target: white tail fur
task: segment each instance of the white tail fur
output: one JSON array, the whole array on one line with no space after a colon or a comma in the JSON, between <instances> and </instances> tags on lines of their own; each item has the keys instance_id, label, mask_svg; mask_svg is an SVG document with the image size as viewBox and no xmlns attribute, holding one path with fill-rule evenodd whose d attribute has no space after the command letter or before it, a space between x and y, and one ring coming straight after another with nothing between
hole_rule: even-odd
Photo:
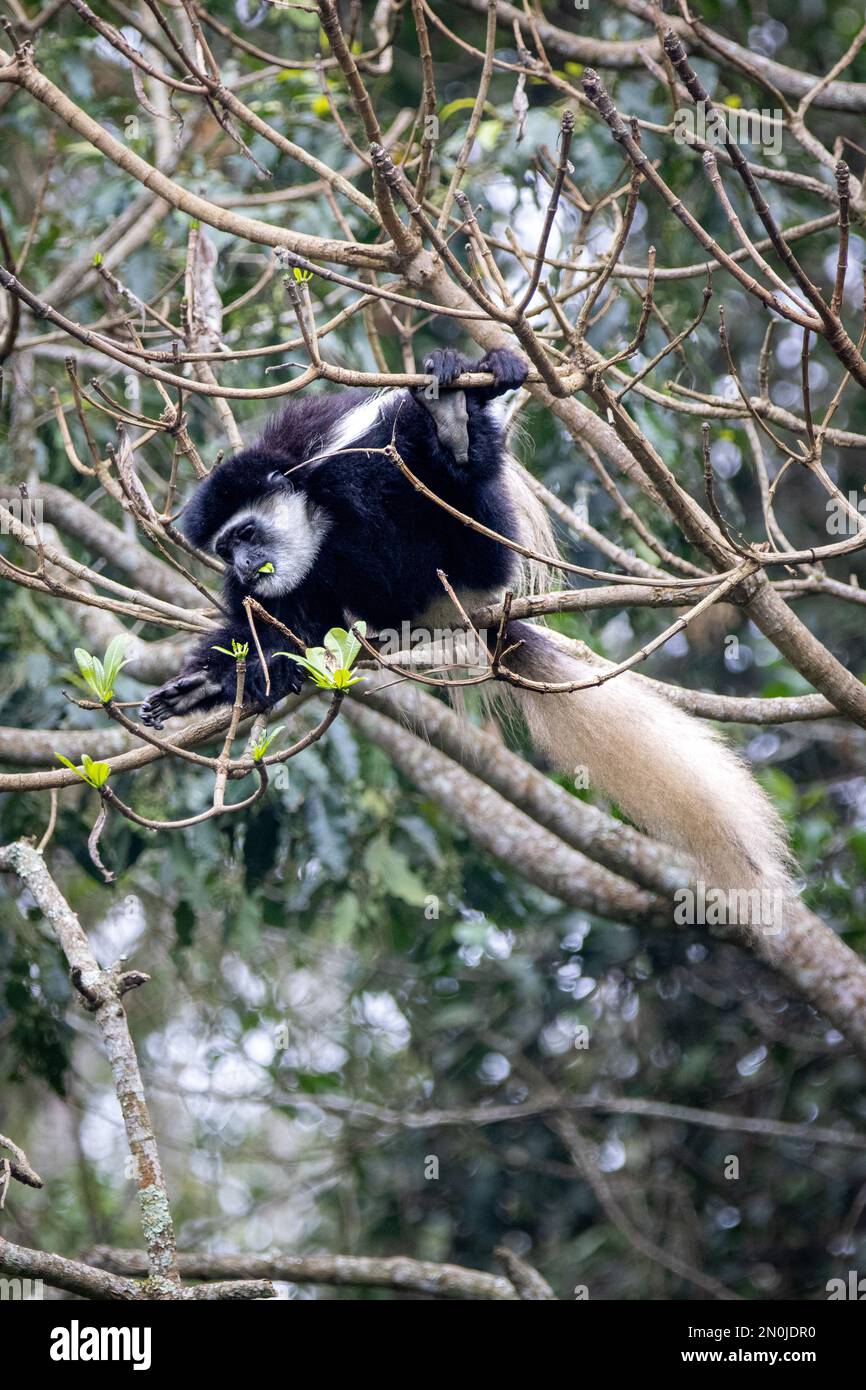
<instances>
[{"instance_id":1,"label":"white tail fur","mask_svg":"<svg viewBox=\"0 0 866 1390\"><path fill-rule=\"evenodd\" d=\"M693 856L708 885L727 891L780 890L786 896L793 892L789 874L790 860L779 815L742 760L710 727L677 708L638 677L625 672L602 685L567 694L544 694L506 685L502 693L521 710L534 743L556 768L572 775L585 767L590 787L610 798L641 828ZM564 683L598 675L599 667L568 654L566 640L533 624L519 624L526 641L509 656L508 663L516 672L537 680ZM548 555L558 554L548 515L523 478L520 464L509 458L505 477L521 522L521 541L529 548ZM544 571L531 562L523 568L522 591L544 588Z\"/></svg>"},{"instance_id":2,"label":"white tail fur","mask_svg":"<svg viewBox=\"0 0 866 1390\"><path fill-rule=\"evenodd\" d=\"M521 710L534 744L556 768L576 777L585 768L588 785L613 800L640 828L693 856L708 885L726 890L789 890L788 859L781 822L774 807L740 758L713 730L671 704L639 678L625 673L599 686L567 694L543 694L509 685L507 694ZM554 634L521 624L530 639L507 658L512 669L533 679L560 683L597 677L600 667L567 655Z\"/></svg>"}]
</instances>

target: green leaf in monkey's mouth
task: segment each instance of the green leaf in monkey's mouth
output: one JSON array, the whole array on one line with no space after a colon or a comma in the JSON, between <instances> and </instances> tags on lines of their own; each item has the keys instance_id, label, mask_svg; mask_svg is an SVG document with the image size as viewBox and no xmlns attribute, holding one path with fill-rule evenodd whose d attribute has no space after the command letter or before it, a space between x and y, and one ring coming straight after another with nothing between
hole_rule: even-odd
<instances>
[{"instance_id":1,"label":"green leaf in monkey's mouth","mask_svg":"<svg viewBox=\"0 0 866 1390\"><path fill-rule=\"evenodd\" d=\"M273 564L271 562L267 562L258 569L258 574L272 574L275 572Z\"/></svg>"}]
</instances>

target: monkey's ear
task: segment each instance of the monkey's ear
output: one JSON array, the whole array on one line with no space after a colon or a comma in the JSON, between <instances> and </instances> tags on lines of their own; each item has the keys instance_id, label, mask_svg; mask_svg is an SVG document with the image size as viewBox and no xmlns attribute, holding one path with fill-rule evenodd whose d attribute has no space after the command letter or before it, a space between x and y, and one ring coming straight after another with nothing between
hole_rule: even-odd
<instances>
[{"instance_id":1,"label":"monkey's ear","mask_svg":"<svg viewBox=\"0 0 866 1390\"><path fill-rule=\"evenodd\" d=\"M270 485L285 485L287 481L284 473L279 470L271 470L266 477L265 482Z\"/></svg>"}]
</instances>

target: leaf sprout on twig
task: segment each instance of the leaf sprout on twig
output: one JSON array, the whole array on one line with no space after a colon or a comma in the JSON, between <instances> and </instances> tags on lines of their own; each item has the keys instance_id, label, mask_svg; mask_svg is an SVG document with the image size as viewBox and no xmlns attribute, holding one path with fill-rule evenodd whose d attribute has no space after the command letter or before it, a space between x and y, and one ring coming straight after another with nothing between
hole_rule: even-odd
<instances>
[{"instance_id":1,"label":"leaf sprout on twig","mask_svg":"<svg viewBox=\"0 0 866 1390\"><path fill-rule=\"evenodd\" d=\"M110 763L103 761L94 761L86 753L82 755L82 767L80 768L63 755L55 753L58 760L94 789L98 790L106 784L111 773Z\"/></svg>"},{"instance_id":2,"label":"leaf sprout on twig","mask_svg":"<svg viewBox=\"0 0 866 1390\"><path fill-rule=\"evenodd\" d=\"M109 643L102 661L83 648L75 648L74 655L79 669L88 686L103 705L112 699L116 682L120 672L132 659L125 656L128 634L120 634Z\"/></svg>"},{"instance_id":3,"label":"leaf sprout on twig","mask_svg":"<svg viewBox=\"0 0 866 1390\"><path fill-rule=\"evenodd\" d=\"M284 726L280 725L272 729L263 730L258 738L251 748L250 751L254 761L259 762L266 754L272 743L282 731Z\"/></svg>"},{"instance_id":4,"label":"leaf sprout on twig","mask_svg":"<svg viewBox=\"0 0 866 1390\"><path fill-rule=\"evenodd\" d=\"M351 668L361 648L361 644L353 634L340 627L334 627L325 635L323 647L306 648L304 657L286 652L279 652L274 654L285 656L302 666L316 685L321 689L346 690L364 677L351 675ZM366 635L366 623L358 621L355 625L362 635Z\"/></svg>"},{"instance_id":5,"label":"leaf sprout on twig","mask_svg":"<svg viewBox=\"0 0 866 1390\"><path fill-rule=\"evenodd\" d=\"M247 658L249 651L249 643L242 643L233 638L231 650L216 644L212 649L227 655L239 662Z\"/></svg>"}]
</instances>

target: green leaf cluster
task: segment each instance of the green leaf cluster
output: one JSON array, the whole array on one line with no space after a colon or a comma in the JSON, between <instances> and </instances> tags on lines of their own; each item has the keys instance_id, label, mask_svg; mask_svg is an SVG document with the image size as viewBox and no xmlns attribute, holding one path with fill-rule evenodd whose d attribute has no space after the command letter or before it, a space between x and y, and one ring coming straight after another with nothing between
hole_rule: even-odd
<instances>
[{"instance_id":1,"label":"green leaf cluster","mask_svg":"<svg viewBox=\"0 0 866 1390\"><path fill-rule=\"evenodd\" d=\"M215 644L212 649L231 657L237 661L245 660L249 652L249 643L243 643L233 638L231 649L226 648Z\"/></svg>"},{"instance_id":2,"label":"green leaf cluster","mask_svg":"<svg viewBox=\"0 0 866 1390\"><path fill-rule=\"evenodd\" d=\"M361 648L361 643L353 633L339 627L333 627L325 636L323 646L307 648L303 657L287 652L275 653L286 657L303 667L319 688L334 690L344 690L357 683L363 677L351 675L351 668ZM362 635L366 635L366 623L359 621L354 626Z\"/></svg>"},{"instance_id":3,"label":"green leaf cluster","mask_svg":"<svg viewBox=\"0 0 866 1390\"><path fill-rule=\"evenodd\" d=\"M105 761L95 761L86 753L82 755L82 768L78 767L67 758L59 753L54 753L58 760L93 788L99 790L107 781L111 772L110 764Z\"/></svg>"},{"instance_id":4,"label":"green leaf cluster","mask_svg":"<svg viewBox=\"0 0 866 1390\"><path fill-rule=\"evenodd\" d=\"M121 670L129 663L130 658L125 656L126 646L129 639L127 634L120 634L110 642L102 661L82 648L75 648L74 656L83 678L100 703L106 703L112 699L116 682Z\"/></svg>"}]
</instances>

